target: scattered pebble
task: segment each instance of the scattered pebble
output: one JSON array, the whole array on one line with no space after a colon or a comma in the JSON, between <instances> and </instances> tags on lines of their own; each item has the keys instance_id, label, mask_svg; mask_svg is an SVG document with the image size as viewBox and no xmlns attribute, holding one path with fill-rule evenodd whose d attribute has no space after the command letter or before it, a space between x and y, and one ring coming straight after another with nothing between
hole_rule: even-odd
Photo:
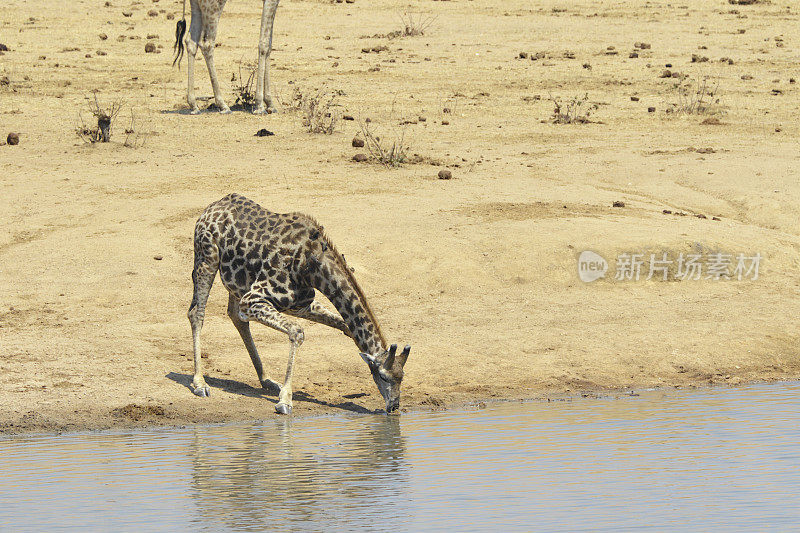
<instances>
[{"instance_id":1,"label":"scattered pebble","mask_svg":"<svg viewBox=\"0 0 800 533\"><path fill-rule=\"evenodd\" d=\"M452 177L452 172L449 170L443 169L438 172L438 178L444 180L450 180Z\"/></svg>"},{"instance_id":2,"label":"scattered pebble","mask_svg":"<svg viewBox=\"0 0 800 533\"><path fill-rule=\"evenodd\" d=\"M1 43L0 44L0 51L4 52L9 51L8 47L5 44Z\"/></svg>"},{"instance_id":3,"label":"scattered pebble","mask_svg":"<svg viewBox=\"0 0 800 533\"><path fill-rule=\"evenodd\" d=\"M629 54L629 58L638 58L639 56L637 52L632 52Z\"/></svg>"},{"instance_id":4,"label":"scattered pebble","mask_svg":"<svg viewBox=\"0 0 800 533\"><path fill-rule=\"evenodd\" d=\"M364 162L368 160L368 156L366 154L362 153L356 153L352 158L353 161L358 162Z\"/></svg>"},{"instance_id":5,"label":"scattered pebble","mask_svg":"<svg viewBox=\"0 0 800 533\"><path fill-rule=\"evenodd\" d=\"M130 17L132 16L132 12L130 11L123 11L122 13L124 17Z\"/></svg>"},{"instance_id":6,"label":"scattered pebble","mask_svg":"<svg viewBox=\"0 0 800 533\"><path fill-rule=\"evenodd\" d=\"M450 124L449 121L445 120L444 120L440 122L442 123L440 124L445 125L445 126Z\"/></svg>"},{"instance_id":7,"label":"scattered pebble","mask_svg":"<svg viewBox=\"0 0 800 533\"><path fill-rule=\"evenodd\" d=\"M638 102L640 99L640 98L636 96L632 96L631 95L630 100L634 102Z\"/></svg>"},{"instance_id":8,"label":"scattered pebble","mask_svg":"<svg viewBox=\"0 0 800 533\"><path fill-rule=\"evenodd\" d=\"M19 143L19 137L17 133L12 132L8 134L7 139L7 144L10 145L18 145Z\"/></svg>"},{"instance_id":9,"label":"scattered pebble","mask_svg":"<svg viewBox=\"0 0 800 533\"><path fill-rule=\"evenodd\" d=\"M700 122L701 125L722 125L722 123L719 118L715 117L709 117Z\"/></svg>"},{"instance_id":10,"label":"scattered pebble","mask_svg":"<svg viewBox=\"0 0 800 533\"><path fill-rule=\"evenodd\" d=\"M697 63L708 62L709 58L705 56L701 56L697 54L692 54L691 58L691 62L693 63Z\"/></svg>"},{"instance_id":11,"label":"scattered pebble","mask_svg":"<svg viewBox=\"0 0 800 533\"><path fill-rule=\"evenodd\" d=\"M364 140L356 137L352 139L352 146L356 148L360 148L365 146L365 144Z\"/></svg>"},{"instance_id":12,"label":"scattered pebble","mask_svg":"<svg viewBox=\"0 0 800 533\"><path fill-rule=\"evenodd\" d=\"M275 135L274 132L268 130L264 128L262 128L255 133L254 136L261 137L271 136Z\"/></svg>"},{"instance_id":13,"label":"scattered pebble","mask_svg":"<svg viewBox=\"0 0 800 533\"><path fill-rule=\"evenodd\" d=\"M648 113L654 113L656 110L656 108L651 106L652 107L648 107Z\"/></svg>"},{"instance_id":14,"label":"scattered pebble","mask_svg":"<svg viewBox=\"0 0 800 533\"><path fill-rule=\"evenodd\" d=\"M346 121L353 121L355 120L353 116L349 115L343 115L342 119Z\"/></svg>"},{"instance_id":15,"label":"scattered pebble","mask_svg":"<svg viewBox=\"0 0 800 533\"><path fill-rule=\"evenodd\" d=\"M163 259L163 256L161 255L156 255L152 258L155 260L159 261Z\"/></svg>"},{"instance_id":16,"label":"scattered pebble","mask_svg":"<svg viewBox=\"0 0 800 533\"><path fill-rule=\"evenodd\" d=\"M105 33L100 33L99 36L100 40L107 40L108 38L107 34Z\"/></svg>"},{"instance_id":17,"label":"scattered pebble","mask_svg":"<svg viewBox=\"0 0 800 533\"><path fill-rule=\"evenodd\" d=\"M622 201L615 201L612 203L612 207L622 208L625 207L625 203Z\"/></svg>"},{"instance_id":18,"label":"scattered pebble","mask_svg":"<svg viewBox=\"0 0 800 533\"><path fill-rule=\"evenodd\" d=\"M157 49L156 48L155 44L151 42L146 43L146 44L144 49L146 53L155 53Z\"/></svg>"},{"instance_id":19,"label":"scattered pebble","mask_svg":"<svg viewBox=\"0 0 800 533\"><path fill-rule=\"evenodd\" d=\"M149 10L148 12L148 16L151 17L157 17L159 13L158 12L157 10Z\"/></svg>"},{"instance_id":20,"label":"scattered pebble","mask_svg":"<svg viewBox=\"0 0 800 533\"><path fill-rule=\"evenodd\" d=\"M663 70L659 76L661 78L670 78L674 75L673 74L670 70L666 69L664 70Z\"/></svg>"}]
</instances>

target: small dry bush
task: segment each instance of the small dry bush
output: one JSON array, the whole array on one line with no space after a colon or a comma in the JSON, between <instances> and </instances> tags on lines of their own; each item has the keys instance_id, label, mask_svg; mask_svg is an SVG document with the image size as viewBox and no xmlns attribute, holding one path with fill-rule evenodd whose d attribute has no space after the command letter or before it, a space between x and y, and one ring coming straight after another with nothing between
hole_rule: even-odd
<instances>
[{"instance_id":1,"label":"small dry bush","mask_svg":"<svg viewBox=\"0 0 800 533\"><path fill-rule=\"evenodd\" d=\"M127 127L124 132L126 136L123 145L130 148L138 148L144 146L146 137L142 130L142 126L140 121L136 115L133 109L131 109L129 122Z\"/></svg>"},{"instance_id":2,"label":"small dry bush","mask_svg":"<svg viewBox=\"0 0 800 533\"><path fill-rule=\"evenodd\" d=\"M589 104L588 93L581 97L574 97L568 101L563 102L557 97L550 95L550 99L554 106L553 113L549 121L555 124L584 124L592 122L590 118L591 114L598 109L598 104Z\"/></svg>"},{"instance_id":3,"label":"small dry bush","mask_svg":"<svg viewBox=\"0 0 800 533\"><path fill-rule=\"evenodd\" d=\"M323 90L318 90L314 92L306 92L302 89L295 86L288 102L281 99L281 105L288 109L300 112L302 125L308 132L313 133L333 134L339 121L341 113L336 99L343 92L339 91L330 92Z\"/></svg>"},{"instance_id":4,"label":"small dry bush","mask_svg":"<svg viewBox=\"0 0 800 533\"><path fill-rule=\"evenodd\" d=\"M406 37L424 35L425 31L429 29L435 21L437 17L430 15L426 15L420 14L416 16L411 13L405 13L400 16L402 24L402 28L399 36Z\"/></svg>"},{"instance_id":5,"label":"small dry bush","mask_svg":"<svg viewBox=\"0 0 800 533\"><path fill-rule=\"evenodd\" d=\"M677 102L671 104L673 113L678 114L701 115L721 113L722 110L719 97L717 95L719 88L719 80L712 81L707 77L693 82L688 78L682 80L673 86L676 94Z\"/></svg>"},{"instance_id":6,"label":"small dry bush","mask_svg":"<svg viewBox=\"0 0 800 533\"><path fill-rule=\"evenodd\" d=\"M253 62L244 62L239 61L238 78L234 73L231 80L234 84L234 90L235 100L234 107L246 111L252 111L256 106L254 87L255 79L257 72L257 64Z\"/></svg>"},{"instance_id":7,"label":"small dry bush","mask_svg":"<svg viewBox=\"0 0 800 533\"><path fill-rule=\"evenodd\" d=\"M93 99L89 99L88 106L95 123L87 124L83 117L82 113L79 113L79 118L80 124L76 131L79 137L88 143L105 142L109 142L112 131L112 124L122 107L122 101L116 101L108 106L101 106L95 92Z\"/></svg>"},{"instance_id":8,"label":"small dry bush","mask_svg":"<svg viewBox=\"0 0 800 533\"><path fill-rule=\"evenodd\" d=\"M365 146L370 153L373 159L388 167L397 167L408 161L409 157L408 153L410 148L405 142L405 129L390 142L386 141L382 141L380 137L376 136L370 128L368 123L360 122L361 135L363 136L365 142Z\"/></svg>"}]
</instances>

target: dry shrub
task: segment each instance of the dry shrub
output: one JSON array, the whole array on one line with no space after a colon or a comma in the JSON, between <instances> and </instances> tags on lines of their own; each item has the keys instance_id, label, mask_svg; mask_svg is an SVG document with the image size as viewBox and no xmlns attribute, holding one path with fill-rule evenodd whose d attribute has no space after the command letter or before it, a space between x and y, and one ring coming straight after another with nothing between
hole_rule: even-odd
<instances>
[{"instance_id":1,"label":"dry shrub","mask_svg":"<svg viewBox=\"0 0 800 533\"><path fill-rule=\"evenodd\" d=\"M122 101L116 101L106 107L101 106L98 100L96 92L88 103L89 110L96 123L87 125L83 118L82 114L79 114L80 125L75 132L87 143L105 142L109 142L112 131L112 124L122 107Z\"/></svg>"},{"instance_id":2,"label":"dry shrub","mask_svg":"<svg viewBox=\"0 0 800 533\"><path fill-rule=\"evenodd\" d=\"M593 112L598 109L598 104L589 104L588 93L581 97L574 97L570 100L566 102L562 102L559 98L550 95L550 99L554 106L553 112L550 121L555 124L585 124L593 121L589 118Z\"/></svg>"},{"instance_id":3,"label":"dry shrub","mask_svg":"<svg viewBox=\"0 0 800 533\"><path fill-rule=\"evenodd\" d=\"M365 146L370 153L373 159L388 167L397 167L409 160L408 153L409 147L405 142L405 129L390 142L385 142L373 133L368 124L364 122L360 122L361 135L364 136Z\"/></svg>"},{"instance_id":4,"label":"dry shrub","mask_svg":"<svg viewBox=\"0 0 800 533\"><path fill-rule=\"evenodd\" d=\"M702 79L694 82L687 78L674 85L674 90L676 94L677 102L672 104L671 112L678 114L703 115L721 113L722 109L719 98L717 95L719 88L719 80L711 81L707 76Z\"/></svg>"},{"instance_id":5,"label":"dry shrub","mask_svg":"<svg viewBox=\"0 0 800 533\"><path fill-rule=\"evenodd\" d=\"M257 72L257 64L253 62L244 62L245 73L243 75L243 62L239 61L238 80L235 73L231 80L234 84L234 90L235 100L234 107L246 111L252 111L256 106L254 87L255 80ZM246 80L244 75L247 75Z\"/></svg>"},{"instance_id":6,"label":"dry shrub","mask_svg":"<svg viewBox=\"0 0 800 533\"><path fill-rule=\"evenodd\" d=\"M324 90L318 90L314 92L306 92L295 85L288 103L280 97L281 105L288 109L300 112L302 125L308 132L313 133L333 134L335 130L341 115L336 98L344 92L340 91L329 92Z\"/></svg>"},{"instance_id":7,"label":"dry shrub","mask_svg":"<svg viewBox=\"0 0 800 533\"><path fill-rule=\"evenodd\" d=\"M424 35L425 31L429 29L435 21L437 17L429 15L418 14L415 19L415 15L408 12L401 15L402 28L399 33L398 37L402 37L419 36Z\"/></svg>"}]
</instances>

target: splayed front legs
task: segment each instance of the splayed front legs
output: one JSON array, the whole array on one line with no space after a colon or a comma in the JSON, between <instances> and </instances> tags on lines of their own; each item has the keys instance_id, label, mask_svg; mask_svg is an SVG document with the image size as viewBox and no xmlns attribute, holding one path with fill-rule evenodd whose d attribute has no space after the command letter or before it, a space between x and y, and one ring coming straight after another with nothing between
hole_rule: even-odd
<instances>
[{"instance_id":1,"label":"splayed front legs","mask_svg":"<svg viewBox=\"0 0 800 533\"><path fill-rule=\"evenodd\" d=\"M297 350L304 340L304 332L299 326L289 321L274 308L260 293L251 291L244 295L239 303L240 311L239 315L242 321L253 320L287 334L291 343L290 354L284 382L280 389L278 402L275 408L279 414L290 414L292 407L292 384L291 384L295 354Z\"/></svg>"}]
</instances>

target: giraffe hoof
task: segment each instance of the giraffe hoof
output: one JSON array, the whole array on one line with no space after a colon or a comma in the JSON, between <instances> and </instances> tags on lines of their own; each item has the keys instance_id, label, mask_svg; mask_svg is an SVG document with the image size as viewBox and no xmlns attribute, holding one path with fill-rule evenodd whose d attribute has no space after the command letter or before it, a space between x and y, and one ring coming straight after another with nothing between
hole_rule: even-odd
<instances>
[{"instance_id":1,"label":"giraffe hoof","mask_svg":"<svg viewBox=\"0 0 800 533\"><path fill-rule=\"evenodd\" d=\"M204 386L202 387L198 387L193 390L194 394L200 397L209 397L210 395L210 390L208 386Z\"/></svg>"},{"instance_id":2,"label":"giraffe hoof","mask_svg":"<svg viewBox=\"0 0 800 533\"><path fill-rule=\"evenodd\" d=\"M275 407L275 409L276 413L280 414L287 415L291 414L292 408L292 407L286 404L280 403L278 403Z\"/></svg>"},{"instance_id":3,"label":"giraffe hoof","mask_svg":"<svg viewBox=\"0 0 800 533\"><path fill-rule=\"evenodd\" d=\"M225 106L225 107L220 109L219 113L224 115L231 114L232 112L229 107Z\"/></svg>"},{"instance_id":4,"label":"giraffe hoof","mask_svg":"<svg viewBox=\"0 0 800 533\"><path fill-rule=\"evenodd\" d=\"M200 114L200 109L196 107L194 108L192 108L189 113L191 115L196 115Z\"/></svg>"},{"instance_id":5,"label":"giraffe hoof","mask_svg":"<svg viewBox=\"0 0 800 533\"><path fill-rule=\"evenodd\" d=\"M261 386L265 391L278 393L280 390L280 385L277 383L269 379L264 379L266 380L261 381Z\"/></svg>"},{"instance_id":6,"label":"giraffe hoof","mask_svg":"<svg viewBox=\"0 0 800 533\"><path fill-rule=\"evenodd\" d=\"M267 111L265 107L261 106L257 107L251 112L255 115L258 115L267 114Z\"/></svg>"}]
</instances>

